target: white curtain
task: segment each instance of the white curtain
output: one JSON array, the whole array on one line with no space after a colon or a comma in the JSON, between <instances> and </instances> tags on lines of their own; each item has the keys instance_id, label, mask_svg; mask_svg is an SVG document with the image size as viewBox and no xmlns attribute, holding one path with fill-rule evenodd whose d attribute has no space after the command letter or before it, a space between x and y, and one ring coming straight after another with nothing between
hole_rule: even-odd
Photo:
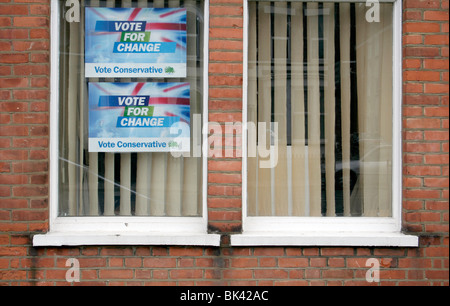
<instances>
[{"instance_id":1,"label":"white curtain","mask_svg":"<svg viewBox=\"0 0 450 306\"><path fill-rule=\"evenodd\" d=\"M60 125L60 216L67 216L201 216L202 164L200 157L174 157L169 153L98 153L88 152L88 100L87 86L88 82L189 82L191 91L191 127L193 123L193 115L202 113L202 61L198 60L202 52L202 29L195 13L203 10L202 1L190 0L181 1L177 0L127 0L117 1L81 0L81 19L79 23L69 23L61 18ZM187 7L187 79L112 79L84 78L84 6L97 7ZM61 12L65 9L62 3ZM191 131L191 142L194 138ZM191 143L191 148L197 144Z\"/></svg>"},{"instance_id":2,"label":"white curtain","mask_svg":"<svg viewBox=\"0 0 450 306\"><path fill-rule=\"evenodd\" d=\"M248 120L255 125L259 122L278 122L278 164L272 169L258 167L262 157L248 158L248 215L255 216L391 216L392 74L392 4L380 4L380 22L369 23L366 19L366 3L315 3L277 1L273 2L249 1L249 41ZM267 147L270 143L270 128L265 133ZM258 135L260 143L262 135Z\"/></svg>"}]
</instances>

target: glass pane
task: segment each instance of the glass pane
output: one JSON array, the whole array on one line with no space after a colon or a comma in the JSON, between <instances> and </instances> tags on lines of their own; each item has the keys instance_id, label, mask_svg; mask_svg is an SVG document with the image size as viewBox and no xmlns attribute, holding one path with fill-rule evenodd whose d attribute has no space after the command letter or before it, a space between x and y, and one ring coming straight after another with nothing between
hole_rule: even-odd
<instances>
[{"instance_id":1,"label":"glass pane","mask_svg":"<svg viewBox=\"0 0 450 306\"><path fill-rule=\"evenodd\" d=\"M189 0L118 0L81 0L80 22L68 22L65 15L68 9L65 5L65 1L60 1L60 31L59 142L59 216L202 216L202 159L195 155L195 150L201 143L201 128L194 128L201 125L203 93L203 15L203 1ZM186 8L186 38L183 46L186 50L186 77L173 78L139 77L134 78L98 77L86 77L85 66L85 7L100 8ZM95 152L89 149L89 86L128 86L125 84L167 84L189 84L189 99L183 103L190 106L184 120L190 124L190 152L179 157L171 152ZM161 99L150 100L147 111L160 102ZM167 97L165 104L179 104ZM147 40L152 36L148 35L143 37ZM164 71L170 74L173 70Z\"/></svg>"},{"instance_id":2,"label":"glass pane","mask_svg":"<svg viewBox=\"0 0 450 306\"><path fill-rule=\"evenodd\" d=\"M392 171L392 48L392 3L383 3L376 7L366 7L365 3L269 2L249 2L249 50L248 119L252 126L262 126L254 137L249 136L249 146L255 146L251 141L257 142L258 154L248 158L248 216L347 216L386 217L391 216ZM269 145L276 154L265 155L259 153L270 150ZM272 157L272 166L263 166Z\"/></svg>"}]
</instances>

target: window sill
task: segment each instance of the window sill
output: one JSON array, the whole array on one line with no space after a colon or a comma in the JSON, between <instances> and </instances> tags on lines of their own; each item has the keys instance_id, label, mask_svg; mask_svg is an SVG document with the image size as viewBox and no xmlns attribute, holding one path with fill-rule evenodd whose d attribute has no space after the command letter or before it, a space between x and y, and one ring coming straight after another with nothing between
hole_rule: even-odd
<instances>
[{"instance_id":1,"label":"window sill","mask_svg":"<svg viewBox=\"0 0 450 306\"><path fill-rule=\"evenodd\" d=\"M343 246L366 247L419 247L419 240L417 236L407 235L400 233L378 232L364 232L360 233L340 232L311 232L303 234L282 233L255 232L231 235L231 245L234 246Z\"/></svg>"},{"instance_id":2,"label":"window sill","mask_svg":"<svg viewBox=\"0 0 450 306\"><path fill-rule=\"evenodd\" d=\"M50 232L46 234L36 235L33 238L33 247L56 246L71 246L94 245L171 245L194 246L220 246L220 235L201 233L191 233L187 232L179 233L173 233L160 235L144 233L140 232L112 233L72 232Z\"/></svg>"}]
</instances>

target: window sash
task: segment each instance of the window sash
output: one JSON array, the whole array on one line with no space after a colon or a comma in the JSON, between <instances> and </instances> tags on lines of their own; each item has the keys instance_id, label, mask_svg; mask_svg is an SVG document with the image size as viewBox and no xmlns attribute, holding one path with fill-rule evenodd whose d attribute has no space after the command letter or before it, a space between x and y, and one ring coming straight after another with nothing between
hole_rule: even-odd
<instances>
[{"instance_id":1,"label":"window sash","mask_svg":"<svg viewBox=\"0 0 450 306\"><path fill-rule=\"evenodd\" d=\"M50 114L50 152L49 203L50 207L49 234L62 233L70 234L77 233L82 235L90 233L99 235L99 237L104 233L124 234L133 232L139 235L151 235L157 233L161 235L173 235L179 233L184 237L194 234L207 234L207 224L206 189L207 183L207 160L205 155L202 156L202 178L201 185L202 193L198 196L201 198L200 217L167 217L131 216L97 217L93 216L73 217L59 217L59 210L59 138L60 92L59 80L60 70L60 25L61 14L58 0L52 0L51 5L51 63L51 86L52 90L50 94L51 103ZM203 51L202 55L204 63L202 72L204 76L202 84L203 90L203 98L201 102L203 106L202 116L204 121L208 118L207 99L208 80L207 76L208 62L208 35L206 30L209 26L209 2L204 0L204 21L203 28L204 34ZM37 237L42 245L46 245L48 241L52 245L58 245L59 241L52 244L51 237ZM212 240L206 240L206 244L217 244L217 237L212 237ZM207 143L202 142L202 150L204 153ZM185 239L184 244L189 245L191 241ZM164 237L160 242L164 245ZM127 242L133 244L133 239Z\"/></svg>"},{"instance_id":2,"label":"window sash","mask_svg":"<svg viewBox=\"0 0 450 306\"><path fill-rule=\"evenodd\" d=\"M389 3L393 3L399 0L274 0L270 1L264 0L247 0L247 2L307 2L312 3L316 2L316 3L320 2L325 3L365 3L370 2Z\"/></svg>"},{"instance_id":3,"label":"window sash","mask_svg":"<svg viewBox=\"0 0 450 306\"><path fill-rule=\"evenodd\" d=\"M392 135L393 139L392 150L392 216L375 218L365 217L321 217L317 218L311 217L253 217L248 215L248 194L243 195L243 236L248 235L249 239L256 237L261 233L274 233L278 235L300 235L310 232L316 233L318 237L327 230L340 233L344 236L353 232L401 232L401 208L402 198L401 167L402 163L401 154L401 111L402 57L401 49L402 27L402 17L401 0L386 2L394 2L393 11L393 97L393 128ZM249 40L249 3L254 0L244 1L244 71L243 118L248 118L248 66L249 60L248 56ZM243 162L243 190L248 190L248 183L247 170L249 161L247 157ZM246 239L236 235L235 244L245 243ZM244 145L243 156L247 156L248 147ZM248 134L244 133L243 143L247 143ZM247 120L244 120L244 130L248 131ZM324 2L355 2L353 1L320 1ZM261 241L255 239L255 244L250 244L255 245Z\"/></svg>"}]
</instances>

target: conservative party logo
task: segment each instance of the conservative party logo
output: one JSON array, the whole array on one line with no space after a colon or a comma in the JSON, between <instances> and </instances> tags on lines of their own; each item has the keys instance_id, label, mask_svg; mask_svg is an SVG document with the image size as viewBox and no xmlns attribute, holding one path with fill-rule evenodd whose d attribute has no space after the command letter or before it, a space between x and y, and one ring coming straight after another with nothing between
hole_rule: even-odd
<instances>
[{"instance_id":1,"label":"conservative party logo","mask_svg":"<svg viewBox=\"0 0 450 306\"><path fill-rule=\"evenodd\" d=\"M87 7L86 12L85 62L86 77L186 77L186 9L182 8L93 8Z\"/></svg>"}]
</instances>

